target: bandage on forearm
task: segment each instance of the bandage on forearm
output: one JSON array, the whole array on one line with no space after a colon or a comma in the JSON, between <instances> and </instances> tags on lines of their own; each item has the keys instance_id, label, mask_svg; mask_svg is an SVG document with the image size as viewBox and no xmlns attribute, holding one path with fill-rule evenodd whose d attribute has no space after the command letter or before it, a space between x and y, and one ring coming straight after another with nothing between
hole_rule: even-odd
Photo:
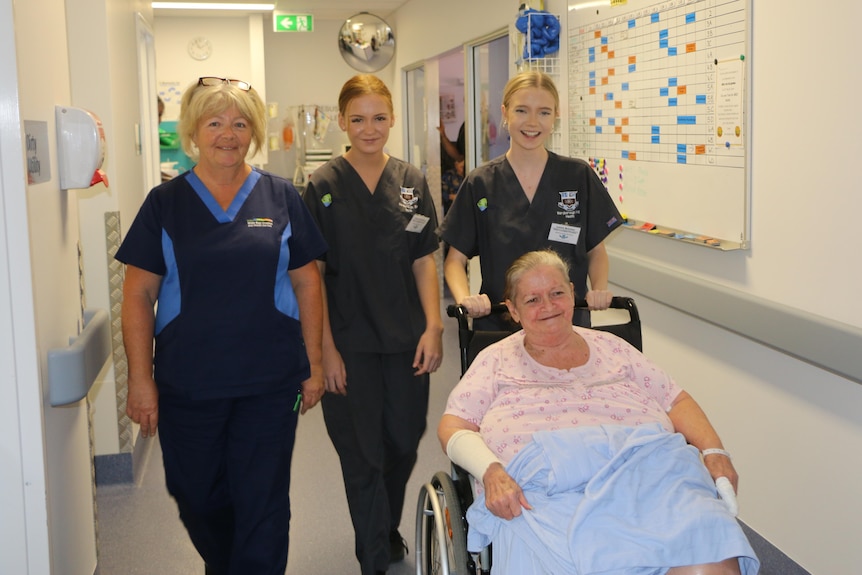
<instances>
[{"instance_id":1,"label":"bandage on forearm","mask_svg":"<svg viewBox=\"0 0 862 575\"><path fill-rule=\"evenodd\" d=\"M492 463L501 463L493 452L489 449L481 435L475 431L463 429L455 432L447 442L446 452L451 461L464 469L474 477L481 481L485 472Z\"/></svg>"}]
</instances>

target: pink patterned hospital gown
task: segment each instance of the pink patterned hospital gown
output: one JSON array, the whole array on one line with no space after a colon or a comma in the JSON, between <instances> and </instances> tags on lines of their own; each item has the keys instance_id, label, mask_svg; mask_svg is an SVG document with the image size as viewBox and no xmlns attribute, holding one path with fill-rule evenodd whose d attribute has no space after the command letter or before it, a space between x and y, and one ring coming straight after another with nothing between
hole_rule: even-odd
<instances>
[{"instance_id":1,"label":"pink patterned hospital gown","mask_svg":"<svg viewBox=\"0 0 862 575\"><path fill-rule=\"evenodd\" d=\"M672 433L673 426L667 414L674 399L681 391L670 376L625 341L603 331L573 327L588 343L590 355L586 364L567 371L541 365L528 354L524 346L525 333L521 331L484 349L473 362L449 396L445 413L460 417L479 426L481 434L490 448L505 465L531 440L534 432L578 426L617 425L633 427L646 423L657 422Z\"/></svg>"}]
</instances>

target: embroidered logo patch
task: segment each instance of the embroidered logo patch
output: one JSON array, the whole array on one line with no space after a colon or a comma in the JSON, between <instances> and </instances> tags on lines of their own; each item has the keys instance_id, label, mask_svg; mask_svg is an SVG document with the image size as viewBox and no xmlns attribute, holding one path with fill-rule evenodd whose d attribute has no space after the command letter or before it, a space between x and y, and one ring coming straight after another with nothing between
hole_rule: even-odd
<instances>
[{"instance_id":1,"label":"embroidered logo patch","mask_svg":"<svg viewBox=\"0 0 862 575\"><path fill-rule=\"evenodd\" d=\"M270 218L251 218L247 220L247 228L273 228L273 220Z\"/></svg>"},{"instance_id":2,"label":"embroidered logo patch","mask_svg":"<svg viewBox=\"0 0 862 575\"><path fill-rule=\"evenodd\" d=\"M577 199L577 191L561 191L559 192L561 199L557 206L565 211L570 212L577 210L579 203Z\"/></svg>"},{"instance_id":3,"label":"embroidered logo patch","mask_svg":"<svg viewBox=\"0 0 862 575\"><path fill-rule=\"evenodd\" d=\"M328 194L328 193L321 197L321 201L322 203L325 207L329 207L332 203L332 199L331 194Z\"/></svg>"},{"instance_id":4,"label":"embroidered logo patch","mask_svg":"<svg viewBox=\"0 0 862 575\"><path fill-rule=\"evenodd\" d=\"M415 188L410 188L400 187L400 208L406 212L415 212L418 206L418 197L415 193Z\"/></svg>"},{"instance_id":5,"label":"embroidered logo patch","mask_svg":"<svg viewBox=\"0 0 862 575\"><path fill-rule=\"evenodd\" d=\"M487 209L488 205L488 203L487 198L482 197L477 203L477 206L480 211L483 212Z\"/></svg>"}]
</instances>

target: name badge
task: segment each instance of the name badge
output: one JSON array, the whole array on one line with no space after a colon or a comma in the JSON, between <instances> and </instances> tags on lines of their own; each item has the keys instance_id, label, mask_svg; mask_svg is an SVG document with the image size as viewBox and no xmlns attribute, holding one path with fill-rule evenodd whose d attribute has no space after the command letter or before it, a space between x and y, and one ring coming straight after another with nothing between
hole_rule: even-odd
<instances>
[{"instance_id":1,"label":"name badge","mask_svg":"<svg viewBox=\"0 0 862 575\"><path fill-rule=\"evenodd\" d=\"M549 240L573 245L577 244L581 230L580 227L565 225L566 224L553 223L551 226L548 238Z\"/></svg>"},{"instance_id":2,"label":"name badge","mask_svg":"<svg viewBox=\"0 0 862 575\"><path fill-rule=\"evenodd\" d=\"M406 231L416 233L420 233L431 219L427 216L418 213L413 215L406 227Z\"/></svg>"}]
</instances>

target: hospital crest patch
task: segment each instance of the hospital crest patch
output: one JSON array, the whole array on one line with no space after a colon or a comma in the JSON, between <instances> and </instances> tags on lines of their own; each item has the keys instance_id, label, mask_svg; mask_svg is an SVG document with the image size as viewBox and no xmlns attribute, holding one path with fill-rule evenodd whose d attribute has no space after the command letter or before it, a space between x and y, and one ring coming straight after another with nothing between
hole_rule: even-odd
<instances>
[{"instance_id":1,"label":"hospital crest patch","mask_svg":"<svg viewBox=\"0 0 862 575\"><path fill-rule=\"evenodd\" d=\"M579 205L577 198L577 191L560 191L559 193L562 200L558 203L558 207L567 212L571 212L577 210Z\"/></svg>"},{"instance_id":2,"label":"hospital crest patch","mask_svg":"<svg viewBox=\"0 0 862 575\"><path fill-rule=\"evenodd\" d=\"M400 187L400 208L406 212L415 212L418 206L418 196L415 192L415 188L411 187L412 188Z\"/></svg>"}]
</instances>

